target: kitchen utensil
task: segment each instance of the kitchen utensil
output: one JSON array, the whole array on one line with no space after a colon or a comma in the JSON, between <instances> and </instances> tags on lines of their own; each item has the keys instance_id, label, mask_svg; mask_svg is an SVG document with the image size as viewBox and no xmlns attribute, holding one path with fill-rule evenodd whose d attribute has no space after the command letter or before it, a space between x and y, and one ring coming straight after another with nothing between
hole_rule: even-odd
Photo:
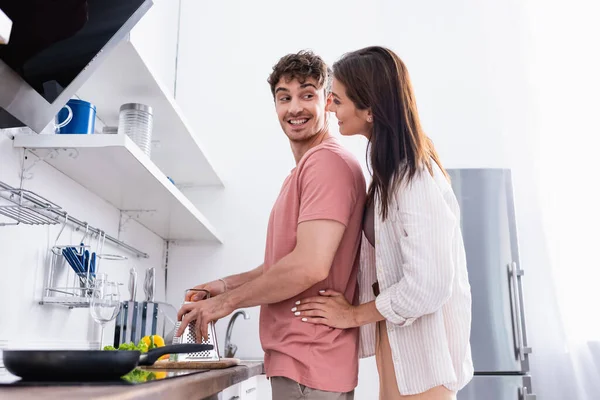
<instances>
[{"instance_id":1,"label":"kitchen utensil","mask_svg":"<svg viewBox=\"0 0 600 400\"><path fill-rule=\"evenodd\" d=\"M157 331L158 325L158 317L159 305L155 303L149 303L153 305L152 313L151 330L152 333L155 334L159 331ZM161 336L165 334L163 332ZM170 343L172 342L168 342L166 343Z\"/></svg>"},{"instance_id":2,"label":"kitchen utensil","mask_svg":"<svg viewBox=\"0 0 600 400\"><path fill-rule=\"evenodd\" d=\"M67 247L62 249L62 253L65 258L69 264L79 277L83 272L84 274L84 270L82 265L78 258L74 255L71 248Z\"/></svg>"},{"instance_id":3,"label":"kitchen utensil","mask_svg":"<svg viewBox=\"0 0 600 400\"><path fill-rule=\"evenodd\" d=\"M90 260L90 274L94 279L96 276L96 254L94 251L91 255Z\"/></svg>"},{"instance_id":4,"label":"kitchen utensil","mask_svg":"<svg viewBox=\"0 0 600 400\"><path fill-rule=\"evenodd\" d=\"M241 361L236 358L222 358L218 361L175 361L161 360L156 362L152 365L144 368L151 369L222 369L231 367L239 365Z\"/></svg>"},{"instance_id":5,"label":"kitchen utensil","mask_svg":"<svg viewBox=\"0 0 600 400\"><path fill-rule=\"evenodd\" d=\"M73 247L74 252L77 257L81 263L84 267L85 270L85 249L84 244L82 241L80 244L80 247L77 248Z\"/></svg>"},{"instance_id":6,"label":"kitchen utensil","mask_svg":"<svg viewBox=\"0 0 600 400\"><path fill-rule=\"evenodd\" d=\"M153 301L154 297L155 273L155 268L148 268L145 273L144 284L145 301L142 304L142 311L140 328L141 330L140 336L151 335L156 334L157 305Z\"/></svg>"},{"instance_id":7,"label":"kitchen utensil","mask_svg":"<svg viewBox=\"0 0 600 400\"><path fill-rule=\"evenodd\" d=\"M141 314L142 314L141 318L140 335L142 337L152 335L152 334L151 330L147 327L148 320L148 310L150 303L149 303L145 301L142 304L142 310Z\"/></svg>"},{"instance_id":8,"label":"kitchen utensil","mask_svg":"<svg viewBox=\"0 0 600 400\"><path fill-rule=\"evenodd\" d=\"M71 350L3 350L3 360L5 368L11 373L26 380L47 381L81 381L117 379L131 371L137 366L148 366L153 364L162 356L166 354L210 351L213 345L199 344L182 344L180 345L169 345L150 350L146 354L138 351Z\"/></svg>"},{"instance_id":9,"label":"kitchen utensil","mask_svg":"<svg viewBox=\"0 0 600 400\"><path fill-rule=\"evenodd\" d=\"M135 301L137 288L137 272L133 266L130 270L129 285L130 301Z\"/></svg>"},{"instance_id":10,"label":"kitchen utensil","mask_svg":"<svg viewBox=\"0 0 600 400\"><path fill-rule=\"evenodd\" d=\"M81 258L83 264L85 269L86 273L88 273L90 268L90 255L89 250L84 250L82 255Z\"/></svg>"},{"instance_id":11,"label":"kitchen utensil","mask_svg":"<svg viewBox=\"0 0 600 400\"><path fill-rule=\"evenodd\" d=\"M76 254L72 247L66 247L62 249L62 254L67 262L75 272L80 282L80 286L83 288L90 288L90 283L87 278L85 269L79 258ZM86 296L85 292L83 295Z\"/></svg>"},{"instance_id":12,"label":"kitchen utensil","mask_svg":"<svg viewBox=\"0 0 600 400\"><path fill-rule=\"evenodd\" d=\"M173 355L169 361L219 361L219 353L215 329L214 322L208 322L208 339L200 338L201 343L213 345L213 350L207 351ZM195 321L191 321L185 329L181 337L173 337L173 343L197 343L198 339L196 335ZM192 291L203 291L206 295L206 299L210 299L210 292L203 289L187 289L185 293ZM177 321L175 328L175 333L179 328L182 321ZM185 305L191 302L184 302Z\"/></svg>"},{"instance_id":13,"label":"kitchen utensil","mask_svg":"<svg viewBox=\"0 0 600 400\"><path fill-rule=\"evenodd\" d=\"M120 340L118 343L114 343L116 348L121 343L125 343L131 341L130 339L129 308L129 301L123 303L121 309L122 317L122 321L121 330L122 332Z\"/></svg>"},{"instance_id":14,"label":"kitchen utensil","mask_svg":"<svg viewBox=\"0 0 600 400\"><path fill-rule=\"evenodd\" d=\"M144 291L146 296L145 299L148 302L152 302L154 301L155 279L155 269L156 268L152 267L146 270L146 273L144 283Z\"/></svg>"},{"instance_id":15,"label":"kitchen utensil","mask_svg":"<svg viewBox=\"0 0 600 400\"><path fill-rule=\"evenodd\" d=\"M140 302L135 301L130 303L133 305L132 321L131 326L131 341L135 343L139 342L141 338L141 326L142 322L141 321L142 317L140 307Z\"/></svg>"},{"instance_id":16,"label":"kitchen utensil","mask_svg":"<svg viewBox=\"0 0 600 400\"><path fill-rule=\"evenodd\" d=\"M117 315L115 322L114 334L113 339L113 346L117 349L122 341L123 330L125 326L124 321L126 318L125 314L126 314L125 306L126 302L123 302Z\"/></svg>"},{"instance_id":17,"label":"kitchen utensil","mask_svg":"<svg viewBox=\"0 0 600 400\"><path fill-rule=\"evenodd\" d=\"M135 144L150 158L151 146L151 141L153 122L152 108L146 105L137 103L129 103L127 104L123 104L120 108L118 130L118 134L124 134L130 137Z\"/></svg>"},{"instance_id":18,"label":"kitchen utensil","mask_svg":"<svg viewBox=\"0 0 600 400\"><path fill-rule=\"evenodd\" d=\"M131 336L131 340L136 343L139 336L137 333L138 323L138 302L134 299L136 299L137 289L137 272L133 266L130 270L129 290L130 294L130 303L132 314L132 323L130 324Z\"/></svg>"}]
</instances>

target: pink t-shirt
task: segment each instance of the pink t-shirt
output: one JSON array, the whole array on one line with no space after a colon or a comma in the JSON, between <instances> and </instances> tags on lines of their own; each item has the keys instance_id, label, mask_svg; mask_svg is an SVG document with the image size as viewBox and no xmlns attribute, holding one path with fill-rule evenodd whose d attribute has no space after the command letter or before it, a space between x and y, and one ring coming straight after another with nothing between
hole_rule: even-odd
<instances>
[{"instance_id":1,"label":"pink t-shirt","mask_svg":"<svg viewBox=\"0 0 600 400\"><path fill-rule=\"evenodd\" d=\"M264 268L268 270L282 258L292 252L296 245L297 225L302 222L313 220L334 220L344 224L346 228L332 265L328 278L295 297L278 303L262 306L260 320L260 336L265 355L265 369L268 377L283 376L309 387L332 392L347 392L356 388L358 373L358 329L335 329L303 322L290 311L297 300L318 294L319 290L330 288L343 293L350 302L357 305L358 297L357 279L362 221L366 191L364 178L358 161L334 139L330 138L307 152L296 167L286 179L272 210L268 226Z\"/></svg>"}]
</instances>

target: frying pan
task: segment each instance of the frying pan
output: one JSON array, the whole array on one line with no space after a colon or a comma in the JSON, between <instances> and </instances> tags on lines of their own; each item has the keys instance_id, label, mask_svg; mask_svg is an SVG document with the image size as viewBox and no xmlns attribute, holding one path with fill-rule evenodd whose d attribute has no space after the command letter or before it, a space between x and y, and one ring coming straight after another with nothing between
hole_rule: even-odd
<instances>
[{"instance_id":1,"label":"frying pan","mask_svg":"<svg viewBox=\"0 0 600 400\"><path fill-rule=\"evenodd\" d=\"M20 377L24 380L51 381L75 381L108 380L117 379L131 371L138 365L153 365L162 355L174 353L191 353L212 350L212 344L190 344L169 345L154 349L147 352L119 350L115 351L95 350L3 350L3 362L6 369L12 374Z\"/></svg>"}]
</instances>

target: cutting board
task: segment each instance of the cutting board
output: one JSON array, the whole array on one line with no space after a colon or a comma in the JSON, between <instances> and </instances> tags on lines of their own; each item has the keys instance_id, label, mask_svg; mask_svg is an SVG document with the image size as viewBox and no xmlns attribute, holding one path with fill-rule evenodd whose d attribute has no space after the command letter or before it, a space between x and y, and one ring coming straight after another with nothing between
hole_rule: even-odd
<instances>
[{"instance_id":1,"label":"cutting board","mask_svg":"<svg viewBox=\"0 0 600 400\"><path fill-rule=\"evenodd\" d=\"M218 361L178 361L160 360L156 362L150 366L146 366L143 368L152 369L222 369L231 367L239 365L240 360L236 358L222 358Z\"/></svg>"}]
</instances>

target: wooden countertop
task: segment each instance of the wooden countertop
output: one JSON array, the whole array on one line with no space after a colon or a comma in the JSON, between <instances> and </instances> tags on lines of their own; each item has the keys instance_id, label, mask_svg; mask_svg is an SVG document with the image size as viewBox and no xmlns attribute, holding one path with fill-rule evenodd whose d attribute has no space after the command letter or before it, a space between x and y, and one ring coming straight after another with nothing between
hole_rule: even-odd
<instances>
[{"instance_id":1,"label":"wooden countertop","mask_svg":"<svg viewBox=\"0 0 600 400\"><path fill-rule=\"evenodd\" d=\"M8 386L0 387L0 399L4 400L57 399L63 400L82 399L112 399L129 400L142 399L146 400L155 399L182 399L191 400L202 399L220 392L229 387L257 375L264 373L264 366L262 362L244 362L238 366L219 370L215 370L150 382L146 384L109 386L92 385L80 386L50 386L28 387Z\"/></svg>"}]
</instances>

